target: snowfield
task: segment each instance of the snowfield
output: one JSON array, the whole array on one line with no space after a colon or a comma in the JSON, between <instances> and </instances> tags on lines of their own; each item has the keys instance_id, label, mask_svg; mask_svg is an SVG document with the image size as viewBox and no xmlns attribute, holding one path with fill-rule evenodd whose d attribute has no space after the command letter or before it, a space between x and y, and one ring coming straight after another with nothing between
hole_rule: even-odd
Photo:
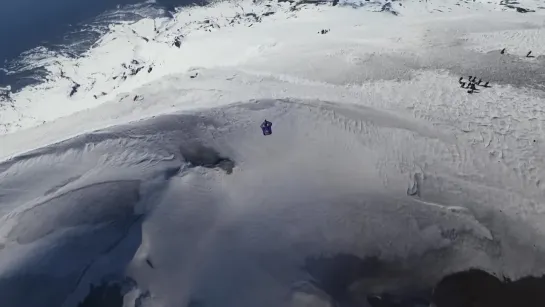
<instances>
[{"instance_id":1,"label":"snowfield","mask_svg":"<svg viewBox=\"0 0 545 307\"><path fill-rule=\"evenodd\" d=\"M415 293L431 289L444 275L474 267L512 278L545 274L544 136L545 104L545 13L539 1L520 1L520 4L431 0L427 1L375 1L322 3L258 2L219 3L180 10L173 18L145 19L135 23L116 25L83 58L48 59L49 81L10 95L0 103L0 299L5 307L61 306L72 307L94 294L90 286L111 282L121 283L121 303L114 306L238 306L369 306L364 296L381 293ZM472 76L491 84L471 94L459 85L458 78ZM273 123L273 134L265 138L258 127L265 118ZM358 273L331 273L334 268L355 262ZM327 286L337 282L347 287L339 290ZM512 6L532 10L524 14Z\"/></svg>"}]
</instances>

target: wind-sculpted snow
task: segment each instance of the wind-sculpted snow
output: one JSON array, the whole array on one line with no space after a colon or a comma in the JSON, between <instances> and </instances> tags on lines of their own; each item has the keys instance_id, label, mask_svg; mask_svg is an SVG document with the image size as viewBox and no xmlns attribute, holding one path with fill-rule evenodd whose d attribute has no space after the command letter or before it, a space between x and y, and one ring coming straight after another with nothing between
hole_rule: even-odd
<instances>
[{"instance_id":1,"label":"wind-sculpted snow","mask_svg":"<svg viewBox=\"0 0 545 307\"><path fill-rule=\"evenodd\" d=\"M6 307L32 306L75 306L85 300L90 302L113 281L129 305L148 304L155 306L298 306L310 300L322 304L335 301L345 304L358 299L344 289L329 288L351 284L361 298L379 291L413 293L431 289L445 274L473 267L516 276L543 271L543 244L532 220L522 220L513 215L511 204L524 200L522 196L487 186L486 181L477 186L462 174L470 170L458 154L458 141L423 123L375 109L309 100L257 100L225 107L186 113L174 113L86 134L15 157L1 164L0 183L3 215L0 230L0 295ZM464 152L464 159L477 159L491 167L495 164L482 159L487 153L476 150ZM274 123L273 135L263 136L258 128L264 117ZM414 177L418 177L417 193L407 193L415 188ZM44 284L51 284L51 291L42 291ZM96 287L89 293L90 283Z\"/></svg>"}]
</instances>

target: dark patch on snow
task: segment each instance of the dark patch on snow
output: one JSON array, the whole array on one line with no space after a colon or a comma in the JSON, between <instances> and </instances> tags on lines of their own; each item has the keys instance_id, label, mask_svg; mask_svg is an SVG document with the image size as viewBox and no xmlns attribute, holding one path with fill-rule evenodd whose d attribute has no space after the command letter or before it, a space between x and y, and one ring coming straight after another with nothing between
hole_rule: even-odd
<instances>
[{"instance_id":1,"label":"dark patch on snow","mask_svg":"<svg viewBox=\"0 0 545 307\"><path fill-rule=\"evenodd\" d=\"M499 4L504 6L508 8L514 9L518 12L520 13L524 13L535 12L535 10L528 9L515 5L520 4L520 3L516 1L506 0L502 0Z\"/></svg>"},{"instance_id":2,"label":"dark patch on snow","mask_svg":"<svg viewBox=\"0 0 545 307\"><path fill-rule=\"evenodd\" d=\"M80 84L76 83L72 86L72 87L71 91L69 95L71 97L75 94L76 94L80 86Z\"/></svg>"},{"instance_id":3,"label":"dark patch on snow","mask_svg":"<svg viewBox=\"0 0 545 307\"><path fill-rule=\"evenodd\" d=\"M436 287L433 294L433 301L437 307L452 307L456 306L465 307L473 306L488 307L507 307L514 306L537 307L545 306L545 276L537 277L527 277L514 281L504 278L501 281L499 278L479 269L471 269L466 271L460 272L447 276L440 281Z\"/></svg>"},{"instance_id":4,"label":"dark patch on snow","mask_svg":"<svg viewBox=\"0 0 545 307\"><path fill-rule=\"evenodd\" d=\"M388 12L396 16L400 14L399 13L393 9L391 4L389 1L382 6L380 11L383 12Z\"/></svg>"},{"instance_id":5,"label":"dark patch on snow","mask_svg":"<svg viewBox=\"0 0 545 307\"><path fill-rule=\"evenodd\" d=\"M0 102L6 101L7 102L12 102L13 100L11 96L11 90L7 89L0 89Z\"/></svg>"},{"instance_id":6,"label":"dark patch on snow","mask_svg":"<svg viewBox=\"0 0 545 307\"><path fill-rule=\"evenodd\" d=\"M149 258L145 260L147 261L146 262L150 268L154 269L154 266Z\"/></svg>"},{"instance_id":7,"label":"dark patch on snow","mask_svg":"<svg viewBox=\"0 0 545 307\"><path fill-rule=\"evenodd\" d=\"M98 95L93 95L95 99L99 99L97 98L107 95L107 93L106 92L102 92Z\"/></svg>"},{"instance_id":8,"label":"dark patch on snow","mask_svg":"<svg viewBox=\"0 0 545 307\"><path fill-rule=\"evenodd\" d=\"M140 67L131 69L130 75L133 76L139 73L144 67L142 66Z\"/></svg>"},{"instance_id":9,"label":"dark patch on snow","mask_svg":"<svg viewBox=\"0 0 545 307\"><path fill-rule=\"evenodd\" d=\"M398 266L394 263L383 261L376 257L360 258L356 256L347 254L340 254L335 256L311 258L306 260L304 268L312 277L311 284L323 291L328 297L324 300L331 300L333 306L345 307L352 306L395 307L426 307L433 304L437 307L509 307L514 306L537 307L545 306L545 276L538 277L528 276L514 282L504 277L502 281L497 277L482 270L472 269L447 275L426 287L419 287L410 290L404 289L401 284L399 290L381 290L374 292L373 289L384 289L383 284L385 279L392 279L397 280L395 271ZM365 281L375 280L377 287Z\"/></svg>"},{"instance_id":10,"label":"dark patch on snow","mask_svg":"<svg viewBox=\"0 0 545 307\"><path fill-rule=\"evenodd\" d=\"M83 301L78 304L78 307L123 307L123 303L122 286L117 283L102 283L101 285L95 286L91 283L89 293Z\"/></svg>"},{"instance_id":11,"label":"dark patch on snow","mask_svg":"<svg viewBox=\"0 0 545 307\"><path fill-rule=\"evenodd\" d=\"M415 303L423 302L428 304L422 306L428 306L431 298L431 288L427 288L420 290L416 290L409 293L400 290L399 293L372 293L372 287L363 287L367 293L360 292L362 288L354 285L363 280L377 280L376 284L380 283L380 279L384 277L392 277L392 274L395 270L392 263L387 263L376 257L368 257L363 259L353 255L347 254L339 254L331 257L326 257L308 258L305 262L304 269L311 275L313 284L317 287L325 292L336 303L332 305L343 307L346 306L365 306L367 302L374 307L395 307L407 306L416 307Z\"/></svg>"},{"instance_id":12,"label":"dark patch on snow","mask_svg":"<svg viewBox=\"0 0 545 307\"><path fill-rule=\"evenodd\" d=\"M247 17L251 17L252 20L256 22L260 22L261 20L259 16L257 14L253 13L247 13L243 16Z\"/></svg>"},{"instance_id":13,"label":"dark patch on snow","mask_svg":"<svg viewBox=\"0 0 545 307\"><path fill-rule=\"evenodd\" d=\"M152 72L153 68L154 67L149 67L147 72L150 73Z\"/></svg>"},{"instance_id":14,"label":"dark patch on snow","mask_svg":"<svg viewBox=\"0 0 545 307\"><path fill-rule=\"evenodd\" d=\"M188 163L190 167L194 167L217 168L224 170L227 174L231 174L235 165L234 161L228 158L221 156L217 151L212 148L207 147L203 145L197 144L186 146L180 148L181 154Z\"/></svg>"},{"instance_id":15,"label":"dark patch on snow","mask_svg":"<svg viewBox=\"0 0 545 307\"><path fill-rule=\"evenodd\" d=\"M526 9L521 7L516 7L516 11L520 13L536 12L535 11L535 10Z\"/></svg>"}]
</instances>

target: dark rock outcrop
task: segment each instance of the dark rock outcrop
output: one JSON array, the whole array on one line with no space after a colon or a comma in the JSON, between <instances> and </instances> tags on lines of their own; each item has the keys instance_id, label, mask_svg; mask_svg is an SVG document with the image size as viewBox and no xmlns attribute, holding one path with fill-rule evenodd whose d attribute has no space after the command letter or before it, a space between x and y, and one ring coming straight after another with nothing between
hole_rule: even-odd
<instances>
[{"instance_id":1,"label":"dark rock outcrop","mask_svg":"<svg viewBox=\"0 0 545 307\"><path fill-rule=\"evenodd\" d=\"M471 307L475 306L484 307L509 307L513 306L536 307L540 307L545 306L545 276L539 277L526 277L515 281L511 281L507 279L502 280L484 271L476 269L472 269L467 271L456 273L448 276L439 282L434 291L433 296L433 301L437 307Z\"/></svg>"},{"instance_id":2,"label":"dark rock outcrop","mask_svg":"<svg viewBox=\"0 0 545 307\"><path fill-rule=\"evenodd\" d=\"M117 283L109 284L104 283L98 286L91 285L89 294L85 298L83 301L78 304L78 307L123 307L123 302L122 289L121 285Z\"/></svg>"},{"instance_id":3,"label":"dark rock outcrop","mask_svg":"<svg viewBox=\"0 0 545 307\"><path fill-rule=\"evenodd\" d=\"M76 83L72 86L72 87L71 91L69 95L71 97L76 94L80 86L80 84Z\"/></svg>"},{"instance_id":4,"label":"dark rock outcrop","mask_svg":"<svg viewBox=\"0 0 545 307\"><path fill-rule=\"evenodd\" d=\"M227 174L231 174L235 165L234 161L228 158L221 156L217 151L212 148L207 147L199 144L193 144L193 145L180 148L180 151L185 160L188 162L189 167L193 167L218 168L224 170Z\"/></svg>"},{"instance_id":5,"label":"dark rock outcrop","mask_svg":"<svg viewBox=\"0 0 545 307\"><path fill-rule=\"evenodd\" d=\"M180 48L182 43L181 40L182 37L181 36L177 36L174 41L173 45L177 47L178 48Z\"/></svg>"}]
</instances>

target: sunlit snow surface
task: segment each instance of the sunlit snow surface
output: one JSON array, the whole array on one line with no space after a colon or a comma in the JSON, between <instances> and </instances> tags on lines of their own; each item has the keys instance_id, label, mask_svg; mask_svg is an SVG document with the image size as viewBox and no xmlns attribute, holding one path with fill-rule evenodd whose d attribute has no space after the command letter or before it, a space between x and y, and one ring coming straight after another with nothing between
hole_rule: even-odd
<instances>
[{"instance_id":1,"label":"sunlit snow surface","mask_svg":"<svg viewBox=\"0 0 545 307\"><path fill-rule=\"evenodd\" d=\"M382 10L384 3L301 5L274 2L222 4L178 12L174 19L142 20L134 24L118 26L82 59L61 61L51 66L52 81L13 94L11 103L3 104L0 116L5 134L0 137L0 215L0 300L8 306L75 306L89 294L89 285L114 280L123 281L124 306L330 306L332 298L308 283L319 275L321 258L350 255L363 259L373 259L374 269L361 275L351 288L356 293L413 292L431 288L445 274L474 266L511 277L545 273L545 219L543 205L543 111L545 71L543 56L543 13L537 1L519 4L537 11L525 14L483 1L464 3L397 1L390 6L398 15ZM471 75L490 81L492 86L472 95L458 85L458 77ZM264 137L258 127L265 118L273 123L273 135ZM81 85L76 94L69 96L74 81ZM536 58L523 57L531 47ZM502 39L508 53L499 54ZM180 49L172 44L182 34ZM127 72L144 66L136 75Z\"/></svg>"}]
</instances>

